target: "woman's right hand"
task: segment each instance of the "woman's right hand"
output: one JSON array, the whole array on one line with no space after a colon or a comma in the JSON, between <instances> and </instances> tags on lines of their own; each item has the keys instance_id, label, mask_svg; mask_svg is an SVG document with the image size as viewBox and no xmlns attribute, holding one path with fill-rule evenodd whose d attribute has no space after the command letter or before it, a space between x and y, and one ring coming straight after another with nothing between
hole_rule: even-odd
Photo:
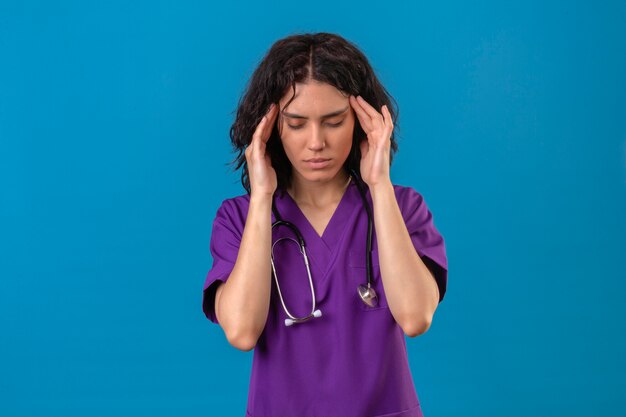
<instances>
[{"instance_id":1,"label":"woman's right hand","mask_svg":"<svg viewBox=\"0 0 626 417\"><path fill-rule=\"evenodd\" d=\"M272 103L267 112L257 126L253 135L251 142L245 150L251 191L251 195L273 195L277 187L277 176L275 171L271 164L270 156L266 152L266 146L271 134L278 113L276 104Z\"/></svg>"}]
</instances>

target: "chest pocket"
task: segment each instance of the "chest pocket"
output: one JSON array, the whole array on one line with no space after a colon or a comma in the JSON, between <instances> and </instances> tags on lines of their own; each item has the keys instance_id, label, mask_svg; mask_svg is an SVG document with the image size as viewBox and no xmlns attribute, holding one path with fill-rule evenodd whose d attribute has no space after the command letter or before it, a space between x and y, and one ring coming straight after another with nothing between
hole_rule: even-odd
<instances>
[{"instance_id":1,"label":"chest pocket","mask_svg":"<svg viewBox=\"0 0 626 417\"><path fill-rule=\"evenodd\" d=\"M373 249L371 253L372 261L372 278L371 286L377 294L378 303L376 307L371 307L367 305L362 301L357 292L358 285L363 285L367 286L367 272L365 250L356 250L354 249L349 251L349 258L348 263L350 276L349 280L352 285L356 301L362 310L367 311L375 311L388 310L388 306L384 290L380 269L378 254L377 250Z\"/></svg>"}]
</instances>

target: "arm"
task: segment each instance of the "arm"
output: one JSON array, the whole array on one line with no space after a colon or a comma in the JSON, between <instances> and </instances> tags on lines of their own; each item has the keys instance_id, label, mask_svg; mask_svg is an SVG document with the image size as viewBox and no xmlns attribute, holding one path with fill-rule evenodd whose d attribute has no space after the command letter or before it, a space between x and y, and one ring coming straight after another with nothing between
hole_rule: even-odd
<instances>
[{"instance_id":1,"label":"arm","mask_svg":"<svg viewBox=\"0 0 626 417\"><path fill-rule=\"evenodd\" d=\"M379 260L382 280L388 304L394 318L408 336L413 337L424 333L428 330L439 301L439 289L432 273L421 259L412 242L396 199L393 186L390 182L384 182L379 185L370 188L374 207L374 217L377 239Z\"/></svg>"},{"instance_id":2,"label":"arm","mask_svg":"<svg viewBox=\"0 0 626 417\"><path fill-rule=\"evenodd\" d=\"M248 213L236 262L234 267L227 280L217 288L215 300L215 311L218 321L231 345L241 350L248 351L253 349L265 326L269 310L271 283L270 249L271 245L271 211L272 195L258 197L251 197Z\"/></svg>"}]
</instances>

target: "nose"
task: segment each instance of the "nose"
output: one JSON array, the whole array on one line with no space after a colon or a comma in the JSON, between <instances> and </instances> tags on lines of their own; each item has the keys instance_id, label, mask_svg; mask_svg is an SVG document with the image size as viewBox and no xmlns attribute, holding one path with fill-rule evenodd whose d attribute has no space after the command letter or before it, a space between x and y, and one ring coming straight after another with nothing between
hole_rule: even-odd
<instances>
[{"instance_id":1,"label":"nose","mask_svg":"<svg viewBox=\"0 0 626 417\"><path fill-rule=\"evenodd\" d=\"M310 151L319 151L323 149L325 144L325 140L323 136L322 131L319 126L313 125L309 139L307 145Z\"/></svg>"}]
</instances>

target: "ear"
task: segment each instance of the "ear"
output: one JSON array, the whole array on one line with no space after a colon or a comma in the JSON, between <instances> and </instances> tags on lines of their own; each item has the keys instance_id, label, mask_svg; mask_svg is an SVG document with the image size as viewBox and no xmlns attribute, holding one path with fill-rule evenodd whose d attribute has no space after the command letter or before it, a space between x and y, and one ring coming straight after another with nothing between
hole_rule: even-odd
<instances>
[{"instance_id":1,"label":"ear","mask_svg":"<svg viewBox=\"0 0 626 417\"><path fill-rule=\"evenodd\" d=\"M282 116L280 113L276 118L273 128L274 131L274 129L278 132L278 136L282 143Z\"/></svg>"},{"instance_id":2,"label":"ear","mask_svg":"<svg viewBox=\"0 0 626 417\"><path fill-rule=\"evenodd\" d=\"M368 140L367 142L367 138L364 138L360 143L360 147L361 155L362 157L366 155L368 151L369 147Z\"/></svg>"}]
</instances>

